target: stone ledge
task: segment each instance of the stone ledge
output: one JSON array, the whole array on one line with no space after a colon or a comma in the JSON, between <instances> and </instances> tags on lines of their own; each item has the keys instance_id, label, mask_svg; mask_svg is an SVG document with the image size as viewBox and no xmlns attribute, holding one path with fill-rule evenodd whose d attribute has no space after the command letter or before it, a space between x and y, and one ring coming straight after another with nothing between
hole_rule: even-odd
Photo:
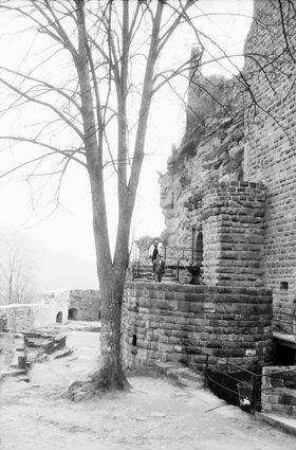
<instances>
[{"instance_id":1,"label":"stone ledge","mask_svg":"<svg viewBox=\"0 0 296 450\"><path fill-rule=\"evenodd\" d=\"M256 417L260 420L261 420L279 429L280 430L293 436L296 436L296 418L288 418L284 416L274 414L260 413L256 413Z\"/></svg>"},{"instance_id":2,"label":"stone ledge","mask_svg":"<svg viewBox=\"0 0 296 450\"><path fill-rule=\"evenodd\" d=\"M265 287L258 286L258 287L249 286L243 287L228 285L218 285L214 286L202 285L182 285L175 283L160 283L145 281L129 281L125 283L125 288L134 289L141 289L146 288L147 290L170 291L174 291L188 293L217 293L221 294L225 293L244 294L259 293L267 296L272 294L272 290Z\"/></svg>"}]
</instances>

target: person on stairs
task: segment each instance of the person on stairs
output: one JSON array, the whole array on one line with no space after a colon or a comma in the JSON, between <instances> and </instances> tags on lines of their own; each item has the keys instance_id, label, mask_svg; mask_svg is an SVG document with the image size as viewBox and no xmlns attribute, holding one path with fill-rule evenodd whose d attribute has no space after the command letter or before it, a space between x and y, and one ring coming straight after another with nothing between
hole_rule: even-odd
<instances>
[{"instance_id":1,"label":"person on stairs","mask_svg":"<svg viewBox=\"0 0 296 450\"><path fill-rule=\"evenodd\" d=\"M158 241L154 241L154 243L150 246L149 251L149 258L151 259L152 263L152 265L154 261L159 253L158 248Z\"/></svg>"},{"instance_id":2,"label":"person on stairs","mask_svg":"<svg viewBox=\"0 0 296 450\"><path fill-rule=\"evenodd\" d=\"M154 281L159 282L161 282L164 274L165 269L165 265L163 257L159 254L158 254L154 260L153 263L153 267Z\"/></svg>"}]
</instances>

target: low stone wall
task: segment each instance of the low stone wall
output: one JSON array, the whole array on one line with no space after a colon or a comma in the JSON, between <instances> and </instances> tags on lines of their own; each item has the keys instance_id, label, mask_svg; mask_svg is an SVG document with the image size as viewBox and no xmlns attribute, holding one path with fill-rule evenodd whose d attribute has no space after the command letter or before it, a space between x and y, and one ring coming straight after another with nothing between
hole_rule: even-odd
<instances>
[{"instance_id":1,"label":"low stone wall","mask_svg":"<svg viewBox=\"0 0 296 450\"><path fill-rule=\"evenodd\" d=\"M290 290L281 288L283 289L273 289L273 304L274 326L274 330L278 332L289 334L296 334L296 294L295 290Z\"/></svg>"},{"instance_id":2,"label":"low stone wall","mask_svg":"<svg viewBox=\"0 0 296 450\"><path fill-rule=\"evenodd\" d=\"M269 367L263 367L262 389L261 399L263 412L283 413L290 415L296 416L296 366Z\"/></svg>"},{"instance_id":3,"label":"low stone wall","mask_svg":"<svg viewBox=\"0 0 296 450\"><path fill-rule=\"evenodd\" d=\"M125 363L129 367L139 364L148 364L154 361L167 361L184 362L194 369L202 368L208 353L208 363L213 369L219 365L219 370L223 370L226 362L218 358L228 358L230 362L242 367L252 368L257 362L262 363L268 360L271 348L272 336L271 320L272 316L272 297L270 291L262 288L239 288L215 286L216 287L160 284L155 283L131 282L126 285L123 315L123 355Z\"/></svg>"},{"instance_id":4,"label":"low stone wall","mask_svg":"<svg viewBox=\"0 0 296 450\"><path fill-rule=\"evenodd\" d=\"M24 337L22 334L18 334L5 332L0 332L0 379L5 376L9 375L13 375L19 372L20 369L25 369L26 357L26 350L24 341Z\"/></svg>"},{"instance_id":5,"label":"low stone wall","mask_svg":"<svg viewBox=\"0 0 296 450\"><path fill-rule=\"evenodd\" d=\"M54 291L44 294L39 304L11 304L0 307L0 331L25 331L59 323L63 323L68 320L70 308L74 308L75 313L72 319L77 320L99 320L100 316L100 304L99 291L93 290L70 290L66 291Z\"/></svg>"},{"instance_id":6,"label":"low stone wall","mask_svg":"<svg viewBox=\"0 0 296 450\"><path fill-rule=\"evenodd\" d=\"M5 315L3 311L0 310L0 334L1 332L5 332L9 331L7 329L7 320Z\"/></svg>"},{"instance_id":7,"label":"low stone wall","mask_svg":"<svg viewBox=\"0 0 296 450\"><path fill-rule=\"evenodd\" d=\"M56 323L57 314L62 312L61 319L63 323L67 318L68 309L66 305L47 304L12 304L0 307L0 314L6 323L6 328L8 331L19 332L37 328L49 325Z\"/></svg>"}]
</instances>

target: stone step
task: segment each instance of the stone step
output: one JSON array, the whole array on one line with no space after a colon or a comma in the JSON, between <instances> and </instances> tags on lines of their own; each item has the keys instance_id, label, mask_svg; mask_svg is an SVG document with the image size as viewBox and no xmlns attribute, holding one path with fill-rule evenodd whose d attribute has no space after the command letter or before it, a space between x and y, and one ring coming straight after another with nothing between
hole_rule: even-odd
<instances>
[{"instance_id":1,"label":"stone step","mask_svg":"<svg viewBox=\"0 0 296 450\"><path fill-rule=\"evenodd\" d=\"M169 363L158 361L154 362L152 366L159 372L183 384L187 385L192 383L196 383L199 385L203 385L204 381L204 377L202 373L198 372L195 372L187 367L177 363Z\"/></svg>"},{"instance_id":2,"label":"stone step","mask_svg":"<svg viewBox=\"0 0 296 450\"><path fill-rule=\"evenodd\" d=\"M66 342L66 336L62 334L51 335L45 335L35 333L37 334L33 335L27 335L26 333L26 345L29 347L42 349L45 353L49 354L54 352L65 346Z\"/></svg>"},{"instance_id":3,"label":"stone step","mask_svg":"<svg viewBox=\"0 0 296 450\"><path fill-rule=\"evenodd\" d=\"M137 277L141 277L146 276L153 275L152 268L150 270L144 271L137 271L133 274ZM174 272L165 270L165 276L175 278Z\"/></svg>"},{"instance_id":4,"label":"stone step","mask_svg":"<svg viewBox=\"0 0 296 450\"><path fill-rule=\"evenodd\" d=\"M285 416L281 414L267 413L257 413L256 416L260 419L266 423L279 429L291 435L296 437L296 420L295 416Z\"/></svg>"}]
</instances>

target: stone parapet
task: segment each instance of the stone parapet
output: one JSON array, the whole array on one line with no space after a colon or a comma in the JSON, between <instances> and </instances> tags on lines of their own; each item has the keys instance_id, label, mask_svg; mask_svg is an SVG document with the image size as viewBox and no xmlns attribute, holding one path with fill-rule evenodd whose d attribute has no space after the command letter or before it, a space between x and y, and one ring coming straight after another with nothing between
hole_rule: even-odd
<instances>
[{"instance_id":1,"label":"stone parapet","mask_svg":"<svg viewBox=\"0 0 296 450\"><path fill-rule=\"evenodd\" d=\"M214 368L219 364L221 371L225 365L224 357L239 367L251 368L259 362L261 364L268 359L271 348L272 330L271 322L272 304L271 292L265 289L257 288L190 286L171 285L151 283L139 283L135 282L126 284L123 319L123 354L125 363L129 366L160 361L184 362L194 369L202 368L208 354L208 364Z\"/></svg>"}]
</instances>

